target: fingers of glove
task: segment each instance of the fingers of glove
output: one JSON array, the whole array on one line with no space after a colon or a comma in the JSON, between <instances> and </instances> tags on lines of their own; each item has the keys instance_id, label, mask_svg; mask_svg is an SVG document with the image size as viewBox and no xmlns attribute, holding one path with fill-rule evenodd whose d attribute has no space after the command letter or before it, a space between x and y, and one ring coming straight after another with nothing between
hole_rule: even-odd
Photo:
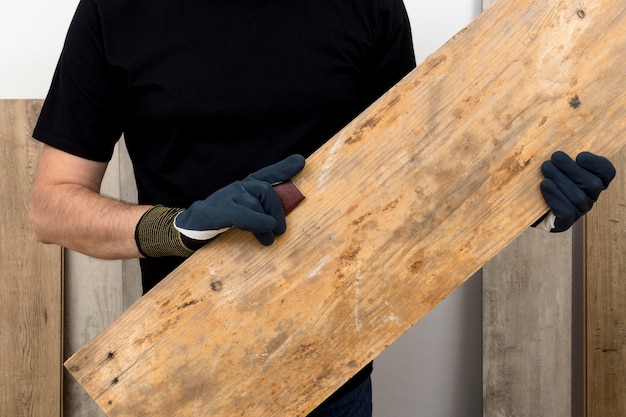
<instances>
[{"instance_id":1,"label":"fingers of glove","mask_svg":"<svg viewBox=\"0 0 626 417\"><path fill-rule=\"evenodd\" d=\"M248 202L247 207L264 213L272 217L275 221L275 225L273 229L273 233L278 235L283 234L286 230L286 222L284 210L279 198L270 182L258 181L252 178L248 178L240 183L246 191L246 199ZM243 204L243 196L237 199L237 203Z\"/></svg>"},{"instance_id":2,"label":"fingers of glove","mask_svg":"<svg viewBox=\"0 0 626 417\"><path fill-rule=\"evenodd\" d=\"M241 196L235 201L221 201L219 205L207 204L200 204L193 206L179 214L175 220L175 227L180 230L183 229L190 231L224 231L225 228L233 227L254 233L272 231L276 228L276 221L272 216L265 214L261 205L255 198L251 196L245 197Z\"/></svg>"},{"instance_id":3,"label":"fingers of glove","mask_svg":"<svg viewBox=\"0 0 626 417\"><path fill-rule=\"evenodd\" d=\"M568 230L572 227L576 220L566 219L556 217L554 224L554 228L550 231L554 233L555 233L567 231Z\"/></svg>"},{"instance_id":4,"label":"fingers of glove","mask_svg":"<svg viewBox=\"0 0 626 417\"><path fill-rule=\"evenodd\" d=\"M581 213L585 213L591 209L595 200L590 197L581 187L562 171L551 161L547 161L542 164L541 169L546 179L549 179L561 192ZM547 199L546 201L550 206L550 203Z\"/></svg>"},{"instance_id":5,"label":"fingers of glove","mask_svg":"<svg viewBox=\"0 0 626 417\"><path fill-rule=\"evenodd\" d=\"M201 231L216 230L228 227L234 227L253 232L259 232L273 230L276 226L276 222L272 216L265 214L263 207L256 197L249 193L240 182L235 182L212 194L204 200L199 200L178 215L175 220L175 226L182 229Z\"/></svg>"},{"instance_id":6,"label":"fingers of glove","mask_svg":"<svg viewBox=\"0 0 626 417\"><path fill-rule=\"evenodd\" d=\"M546 202L556 217L554 232L558 232L566 230L581 216L581 212L577 208L553 181L549 179L544 179L540 184L540 189Z\"/></svg>"},{"instance_id":7,"label":"fingers of glove","mask_svg":"<svg viewBox=\"0 0 626 417\"><path fill-rule=\"evenodd\" d=\"M593 201L596 201L601 191L606 188L601 179L601 178L581 166L573 160L566 154L563 152L559 151L552 154L551 162L568 178ZM552 178L560 187L559 177Z\"/></svg>"},{"instance_id":8,"label":"fingers of glove","mask_svg":"<svg viewBox=\"0 0 626 417\"><path fill-rule=\"evenodd\" d=\"M266 232L262 233L254 233L254 235L259 242L265 246L269 246L273 243L275 239L274 234L273 232Z\"/></svg>"},{"instance_id":9,"label":"fingers of glove","mask_svg":"<svg viewBox=\"0 0 626 417\"><path fill-rule=\"evenodd\" d=\"M613 180L616 175L616 170L613 164L605 157L596 155L590 152L581 152L576 159L576 163L583 168L597 176L602 182L605 190L608 187L609 183Z\"/></svg>"},{"instance_id":10,"label":"fingers of glove","mask_svg":"<svg viewBox=\"0 0 626 417\"><path fill-rule=\"evenodd\" d=\"M254 233L258 233L273 232L277 224L276 219L272 216L266 213L260 201L253 195L246 192L234 197L226 209L229 211L223 215L228 217L233 227Z\"/></svg>"},{"instance_id":11,"label":"fingers of glove","mask_svg":"<svg viewBox=\"0 0 626 417\"><path fill-rule=\"evenodd\" d=\"M292 178L304 168L305 163L305 159L302 155L294 154L277 163L266 167L250 175L252 178L273 184L285 181Z\"/></svg>"}]
</instances>

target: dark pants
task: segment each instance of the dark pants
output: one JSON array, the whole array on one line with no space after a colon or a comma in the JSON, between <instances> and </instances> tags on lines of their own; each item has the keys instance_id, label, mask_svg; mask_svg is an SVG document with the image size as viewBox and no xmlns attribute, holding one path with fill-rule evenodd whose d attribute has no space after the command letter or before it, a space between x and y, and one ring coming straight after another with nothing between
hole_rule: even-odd
<instances>
[{"instance_id":1,"label":"dark pants","mask_svg":"<svg viewBox=\"0 0 626 417\"><path fill-rule=\"evenodd\" d=\"M372 394L371 379L368 377L362 382L348 390L341 390L334 394L330 397L306 417L372 417Z\"/></svg>"}]
</instances>

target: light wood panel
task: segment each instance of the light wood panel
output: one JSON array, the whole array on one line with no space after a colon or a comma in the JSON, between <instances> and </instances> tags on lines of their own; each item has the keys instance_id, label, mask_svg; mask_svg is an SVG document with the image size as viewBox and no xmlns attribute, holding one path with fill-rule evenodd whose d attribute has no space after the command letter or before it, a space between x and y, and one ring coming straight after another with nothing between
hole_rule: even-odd
<instances>
[{"instance_id":1,"label":"light wood panel","mask_svg":"<svg viewBox=\"0 0 626 417\"><path fill-rule=\"evenodd\" d=\"M141 295L141 280L137 260L99 260L68 250L66 250L66 297L65 320L65 358L69 356L94 337L116 318ZM136 202L136 189L132 173L132 166L128 157L124 142L120 141L107 168L101 189L103 194L129 202ZM64 417L96 417L105 415L79 384L69 374L64 381Z\"/></svg>"},{"instance_id":2,"label":"light wood panel","mask_svg":"<svg viewBox=\"0 0 626 417\"><path fill-rule=\"evenodd\" d=\"M572 297L572 232L551 234L541 230L529 229L486 264L483 270L483 414L487 417L511 416L522 417L550 416L555 417L571 417Z\"/></svg>"},{"instance_id":3,"label":"light wood panel","mask_svg":"<svg viewBox=\"0 0 626 417\"><path fill-rule=\"evenodd\" d=\"M618 169L618 175L607 191L600 198L595 207L585 218L586 242L586 381L587 417L626 416L626 149L622 149L612 160Z\"/></svg>"},{"instance_id":4,"label":"light wood panel","mask_svg":"<svg viewBox=\"0 0 626 417\"><path fill-rule=\"evenodd\" d=\"M59 246L48 246L38 243L30 226L28 212L31 185L39 152L39 145L30 138L41 104L40 100L0 100L0 313L0 416L23 417L48 417L61 416L62 380L62 252Z\"/></svg>"},{"instance_id":5,"label":"light wood panel","mask_svg":"<svg viewBox=\"0 0 626 417\"><path fill-rule=\"evenodd\" d=\"M109 415L220 415L231 416L304 415L362 366L369 361L531 224L546 208L537 186L540 180L539 164L558 148L575 155L582 148L610 156L624 140L625 79L621 70L626 54L624 5L602 0L586 2L584 15L577 1L524 1L497 3L313 155L304 172L295 179L308 199L290 216L290 229L274 246L262 249L248 233L229 232L196 254L68 361L66 366Z\"/></svg>"}]
</instances>

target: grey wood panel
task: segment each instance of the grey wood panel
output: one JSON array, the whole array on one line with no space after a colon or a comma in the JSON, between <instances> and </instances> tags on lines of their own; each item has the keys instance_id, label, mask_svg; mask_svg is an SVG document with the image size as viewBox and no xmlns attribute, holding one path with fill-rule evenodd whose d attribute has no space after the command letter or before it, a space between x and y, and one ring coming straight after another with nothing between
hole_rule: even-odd
<instances>
[{"instance_id":1,"label":"grey wood panel","mask_svg":"<svg viewBox=\"0 0 626 417\"><path fill-rule=\"evenodd\" d=\"M571 416L571 300L572 248L571 231L560 234L553 234L530 228L483 267L483 408L485 417L513 416L518 417L535 417L539 416L566 417Z\"/></svg>"},{"instance_id":2,"label":"grey wood panel","mask_svg":"<svg viewBox=\"0 0 626 417\"><path fill-rule=\"evenodd\" d=\"M65 317L66 325L65 356L68 357L95 336L141 296L141 282L138 261L134 259L126 260L99 260L68 250L66 254L66 312ZM130 160L123 139L117 146L104 178L101 190L103 194L129 202L136 202L136 189ZM65 379L64 411L66 417L97 417L105 415L85 391L68 373Z\"/></svg>"}]
</instances>

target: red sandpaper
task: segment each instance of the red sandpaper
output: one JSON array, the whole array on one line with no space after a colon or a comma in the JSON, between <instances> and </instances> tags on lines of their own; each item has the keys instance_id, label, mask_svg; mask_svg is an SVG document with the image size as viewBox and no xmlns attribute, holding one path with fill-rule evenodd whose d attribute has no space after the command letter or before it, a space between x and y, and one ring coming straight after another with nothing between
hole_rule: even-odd
<instances>
[{"instance_id":1,"label":"red sandpaper","mask_svg":"<svg viewBox=\"0 0 626 417\"><path fill-rule=\"evenodd\" d=\"M290 180L274 185L274 189L278 196L284 209L285 215L289 214L305 197L294 183Z\"/></svg>"}]
</instances>

